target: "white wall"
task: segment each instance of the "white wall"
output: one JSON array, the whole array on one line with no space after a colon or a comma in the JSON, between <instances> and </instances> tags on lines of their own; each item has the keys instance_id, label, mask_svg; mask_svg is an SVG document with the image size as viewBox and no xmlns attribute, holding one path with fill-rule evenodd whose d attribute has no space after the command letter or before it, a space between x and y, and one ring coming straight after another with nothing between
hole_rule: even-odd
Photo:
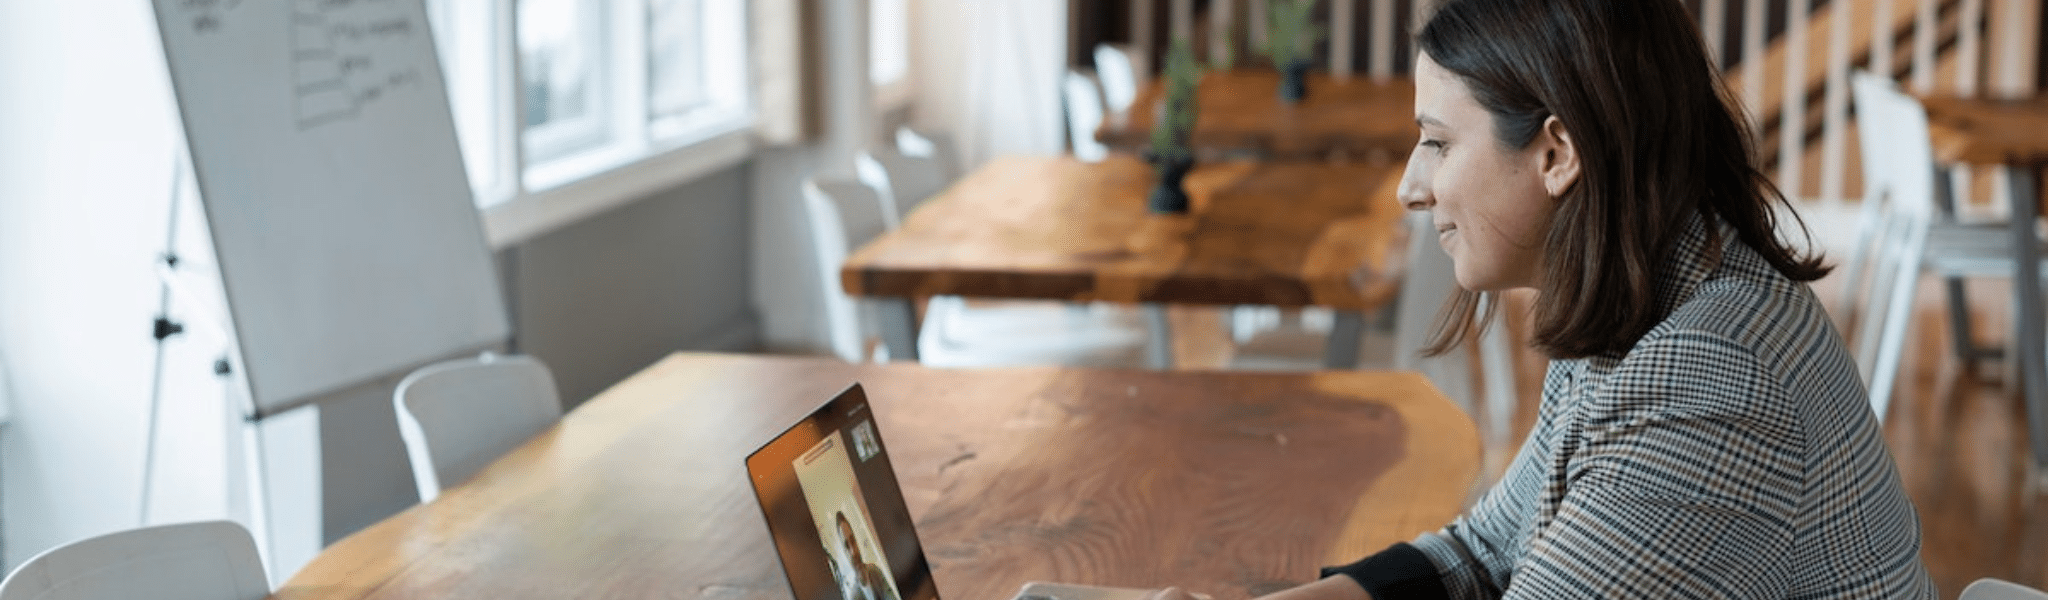
<instances>
[{"instance_id":1,"label":"white wall","mask_svg":"<svg viewBox=\"0 0 2048 600\"><path fill-rule=\"evenodd\" d=\"M0 291L0 349L12 378L13 419L4 433L4 558L9 566L51 545L139 524L146 421L154 353L148 329L160 295L153 260L163 250L176 132L155 27L146 2L96 0L86 2L0 2L0 100ZM223 403L224 387L210 373L210 363L223 351L223 335L194 324L195 334L172 339L168 346L153 522L227 517L241 499L231 496L229 410ZM182 233L194 280L206 282L205 245L192 210ZM204 293L184 304L210 304Z\"/></svg>"},{"instance_id":2,"label":"white wall","mask_svg":"<svg viewBox=\"0 0 2048 600\"><path fill-rule=\"evenodd\" d=\"M763 150L752 163L753 289L767 347L777 351L829 354L823 304L824 290L820 287L810 232L799 195L802 178L813 175L852 178L851 156L864 145L879 142L867 69L866 0L806 3L810 29L804 36L812 97L812 139L804 145Z\"/></svg>"}]
</instances>

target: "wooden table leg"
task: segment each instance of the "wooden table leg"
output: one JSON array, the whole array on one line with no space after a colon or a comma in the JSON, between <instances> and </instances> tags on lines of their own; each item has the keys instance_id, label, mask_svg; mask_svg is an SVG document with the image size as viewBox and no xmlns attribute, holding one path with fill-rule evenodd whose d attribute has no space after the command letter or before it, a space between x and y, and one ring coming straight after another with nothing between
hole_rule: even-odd
<instances>
[{"instance_id":1,"label":"wooden table leg","mask_svg":"<svg viewBox=\"0 0 2048 600\"><path fill-rule=\"evenodd\" d=\"M2011 228L2014 237L2015 275L2013 284L2015 320L2014 359L2019 368L2022 395L2026 404L2029 438L2036 468L2048 465L2048 357L2044 357L2044 345L2048 345L2048 332L2044 332L2044 312L2040 276L2041 255L2036 233L2038 177L2042 164L2035 164L2022 169L2007 168L2011 206Z\"/></svg>"},{"instance_id":2,"label":"wooden table leg","mask_svg":"<svg viewBox=\"0 0 2048 600\"><path fill-rule=\"evenodd\" d=\"M918 361L919 357L917 345L919 321L916 314L916 308L909 297L880 297L875 299L882 339L889 352L890 361Z\"/></svg>"},{"instance_id":3,"label":"wooden table leg","mask_svg":"<svg viewBox=\"0 0 2048 600\"><path fill-rule=\"evenodd\" d=\"M1363 325L1363 314L1356 310L1334 310L1334 319L1329 336L1326 342L1325 368L1334 369L1355 369L1358 363Z\"/></svg>"}]
</instances>

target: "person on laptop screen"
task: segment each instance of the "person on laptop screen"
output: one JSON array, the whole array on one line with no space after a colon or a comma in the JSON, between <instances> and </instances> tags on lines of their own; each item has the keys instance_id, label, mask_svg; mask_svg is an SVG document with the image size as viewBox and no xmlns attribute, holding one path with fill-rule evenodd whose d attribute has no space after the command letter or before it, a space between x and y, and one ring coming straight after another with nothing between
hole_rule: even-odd
<instances>
[{"instance_id":1,"label":"person on laptop screen","mask_svg":"<svg viewBox=\"0 0 2048 600\"><path fill-rule=\"evenodd\" d=\"M880 567L863 556L853 527L844 512L836 512L835 517L837 537L841 546L841 555L847 561L845 565L835 564L835 575L839 581L843 597L847 600L900 600L894 587Z\"/></svg>"},{"instance_id":2,"label":"person on laptop screen","mask_svg":"<svg viewBox=\"0 0 2048 600\"><path fill-rule=\"evenodd\" d=\"M1778 211L1792 207L1752 161L1751 128L1717 75L1697 29L1681 0L1444 0L1415 37L1415 111L1420 133L1399 189L1406 207L1431 213L1462 290L1447 306L1427 353L1449 352L1475 335L1494 305L1481 297L1516 288L1535 288L1532 344L1551 358L1536 424L1500 482L1450 525L1347 565L1327 568L1319 581L1271 594L1267 600L1345 600L1411 598L1935 598L1921 560L1919 525L1849 353L1808 285L1830 269L1780 238ZM1169 587L1154 598L1178 600L1191 595Z\"/></svg>"}]
</instances>

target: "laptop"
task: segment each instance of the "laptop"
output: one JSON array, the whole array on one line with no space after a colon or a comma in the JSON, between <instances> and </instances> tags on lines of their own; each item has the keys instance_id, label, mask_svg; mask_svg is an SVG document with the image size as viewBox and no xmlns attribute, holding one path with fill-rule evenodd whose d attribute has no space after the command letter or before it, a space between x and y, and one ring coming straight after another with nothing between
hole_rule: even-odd
<instances>
[{"instance_id":1,"label":"laptop","mask_svg":"<svg viewBox=\"0 0 2048 600\"><path fill-rule=\"evenodd\" d=\"M746 468L795 600L939 600L939 595L888 456L886 446L874 421L863 389L856 382L747 456ZM1014 600L1142 600L1151 590L1034 582L1025 582Z\"/></svg>"}]
</instances>

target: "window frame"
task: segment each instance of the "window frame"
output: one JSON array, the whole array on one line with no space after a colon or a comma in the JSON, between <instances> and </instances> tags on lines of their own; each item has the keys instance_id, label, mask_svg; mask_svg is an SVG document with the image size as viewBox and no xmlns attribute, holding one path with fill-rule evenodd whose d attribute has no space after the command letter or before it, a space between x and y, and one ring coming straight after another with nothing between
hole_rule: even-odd
<instances>
[{"instance_id":1,"label":"window frame","mask_svg":"<svg viewBox=\"0 0 2048 600\"><path fill-rule=\"evenodd\" d=\"M759 147L753 132L759 120L752 80L756 68L750 50L753 8L748 0L706 0L705 29L730 33L714 40L731 48L704 50L706 56L740 56L740 61L706 61L706 86L724 86L722 100L680 119L655 119L651 109L650 0L592 0L601 16L596 80L604 81L598 127L607 131L601 144L574 144L574 134L545 131L537 141L526 128L517 33L517 0L483 3L466 0L429 0L429 15L440 20L433 29L441 49L452 109L472 110L488 105L493 114L483 117L456 115L467 164L488 165L487 177L471 177L477 207L483 214L488 241L493 248L509 247L576 221L743 162ZM571 149L538 147L565 142ZM723 70L714 77L712 64L721 62ZM486 132L475 132L477 123L488 123Z\"/></svg>"}]
</instances>

